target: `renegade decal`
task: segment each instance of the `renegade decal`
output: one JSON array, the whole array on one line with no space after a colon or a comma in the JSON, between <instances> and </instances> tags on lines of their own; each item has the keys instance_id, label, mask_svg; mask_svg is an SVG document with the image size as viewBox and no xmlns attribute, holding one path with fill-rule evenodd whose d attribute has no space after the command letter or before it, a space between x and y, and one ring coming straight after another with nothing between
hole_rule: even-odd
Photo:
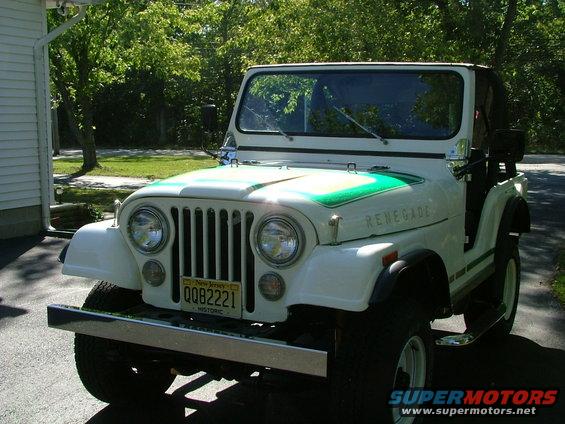
<instances>
[{"instance_id":1,"label":"renegade decal","mask_svg":"<svg viewBox=\"0 0 565 424\"><path fill-rule=\"evenodd\" d=\"M366 215L365 219L367 228L378 227L384 225L389 225L395 223L409 222L425 218L430 217L431 213L430 209L428 205L417 206L406 208L396 209L373 214L374 215Z\"/></svg>"}]
</instances>

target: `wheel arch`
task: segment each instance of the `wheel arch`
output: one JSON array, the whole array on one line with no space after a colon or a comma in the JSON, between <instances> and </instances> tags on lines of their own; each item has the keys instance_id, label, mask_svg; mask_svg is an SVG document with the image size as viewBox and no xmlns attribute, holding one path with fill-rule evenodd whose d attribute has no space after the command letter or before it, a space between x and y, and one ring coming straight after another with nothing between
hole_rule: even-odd
<instances>
[{"instance_id":1,"label":"wheel arch","mask_svg":"<svg viewBox=\"0 0 565 424\"><path fill-rule=\"evenodd\" d=\"M376 281L369 304L374 305L385 302L391 298L407 296L422 301L433 318L447 317L451 315L451 301L449 287L449 281L445 265L441 257L434 251L427 249L419 249L403 256L381 271ZM417 284L413 284L415 279L419 280Z\"/></svg>"},{"instance_id":2,"label":"wheel arch","mask_svg":"<svg viewBox=\"0 0 565 424\"><path fill-rule=\"evenodd\" d=\"M501 217L498 229L495 248L494 260L495 264L500 265L501 257L501 252L504 247L507 240L513 240L516 244L519 238L514 235L509 238L510 234L513 233L521 234L530 231L530 217L529 208L525 199L519 196L514 196L507 200L507 201Z\"/></svg>"},{"instance_id":3,"label":"wheel arch","mask_svg":"<svg viewBox=\"0 0 565 424\"><path fill-rule=\"evenodd\" d=\"M529 207L525 199L520 196L514 196L508 200L505 206L501 220L501 228L504 228L506 222L508 227L507 232L521 233L530 232L530 227L531 225Z\"/></svg>"},{"instance_id":4,"label":"wheel arch","mask_svg":"<svg viewBox=\"0 0 565 424\"><path fill-rule=\"evenodd\" d=\"M505 207L502 214L497 234L494 256L495 272L495 283L491 288L493 296L497 296L502 291L501 282L497 275L501 273L504 265L505 252L513 245L517 245L519 240L519 235L530 230L530 216L528 204L524 198L520 196L513 196L507 200Z\"/></svg>"}]
</instances>

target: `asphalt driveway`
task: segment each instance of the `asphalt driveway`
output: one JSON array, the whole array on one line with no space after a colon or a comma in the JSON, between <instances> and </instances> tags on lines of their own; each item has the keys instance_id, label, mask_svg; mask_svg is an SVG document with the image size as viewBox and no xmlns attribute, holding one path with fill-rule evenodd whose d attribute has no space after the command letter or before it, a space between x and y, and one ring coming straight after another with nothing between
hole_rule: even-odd
<instances>
[{"instance_id":1,"label":"asphalt driveway","mask_svg":"<svg viewBox=\"0 0 565 424\"><path fill-rule=\"evenodd\" d=\"M0 242L0 423L116 423L139 422L182 423L309 423L329 421L327 393L323 384L305 379L272 376L262 382L244 384L224 381L216 382L206 375L178 378L165 400L161 404L126 409L109 406L92 398L81 385L74 368L71 334L46 328L46 305L50 303L81 304L93 283L88 280L60 275L61 267L56 258L66 241L53 238L27 238ZM439 388L562 388L565 384L565 313L552 296L545 282L552 276L558 247L565 246L565 158L550 156L531 157L520 168L526 172L530 181L530 201L534 232L523 237L521 243L522 265L522 285L520 303L513 333L504 343L493 345L478 345L460 349L437 349L434 385ZM487 417L459 419L455 422L478 422L483 423L520 422L561 423L565 414L564 402L560 400L557 406L541 411L536 417L507 420L501 417ZM452 319L435 324L437 331L460 330L461 320Z\"/></svg>"}]
</instances>

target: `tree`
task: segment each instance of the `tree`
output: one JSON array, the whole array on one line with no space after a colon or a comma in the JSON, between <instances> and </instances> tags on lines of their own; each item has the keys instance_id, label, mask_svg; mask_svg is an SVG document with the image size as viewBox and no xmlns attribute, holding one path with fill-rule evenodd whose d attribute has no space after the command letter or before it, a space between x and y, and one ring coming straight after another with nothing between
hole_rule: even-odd
<instances>
[{"instance_id":1,"label":"tree","mask_svg":"<svg viewBox=\"0 0 565 424\"><path fill-rule=\"evenodd\" d=\"M183 11L172 0L138 1L114 0L89 9L84 20L68 31L53 44L50 52L53 82L59 94L68 119L70 132L83 150L83 172L97 167L93 99L97 91L115 81L122 79L128 69L136 69L154 77L156 87L154 97L158 106L156 124L161 128L160 139L163 143L166 138L165 129L165 98L166 82L169 78L181 76L193 80L199 78L198 60L184 36L193 30L186 22ZM59 25L63 18L53 13L48 17L51 25Z\"/></svg>"},{"instance_id":2,"label":"tree","mask_svg":"<svg viewBox=\"0 0 565 424\"><path fill-rule=\"evenodd\" d=\"M60 96L63 107L66 114L70 132L83 150L83 170L88 171L97 166L96 148L94 134L92 97L97 88L113 80L119 73L121 63L114 49L118 43L115 30L123 16L127 1L119 0L90 9L83 20L53 42L50 48L51 70L52 80ZM53 11L49 15L48 22L50 27L59 26L64 19Z\"/></svg>"},{"instance_id":3,"label":"tree","mask_svg":"<svg viewBox=\"0 0 565 424\"><path fill-rule=\"evenodd\" d=\"M497 42L493 59L492 64L495 69L498 69L502 67L505 52L506 52L511 30L517 13L517 0L509 0L507 8L504 19L503 25Z\"/></svg>"},{"instance_id":4,"label":"tree","mask_svg":"<svg viewBox=\"0 0 565 424\"><path fill-rule=\"evenodd\" d=\"M202 1L187 12L187 19L199 29L191 37L192 44L198 52L201 64L201 80L199 86L194 88L198 94L199 103L215 103L219 108L221 123L226 126L247 63L246 59L251 55L254 35L256 31L248 27L249 22L263 7L260 2L251 0L208 1Z\"/></svg>"},{"instance_id":5,"label":"tree","mask_svg":"<svg viewBox=\"0 0 565 424\"><path fill-rule=\"evenodd\" d=\"M167 103L170 98L175 96L179 80L192 81L200 81L201 69L199 53L194 47L192 39L200 27L191 21L189 14L190 9L171 0L159 0L161 1L142 2L131 9L126 18L120 34L124 58L132 69L147 76L152 83L152 95L154 107L155 124L158 129L158 144L162 145L167 142Z\"/></svg>"},{"instance_id":6,"label":"tree","mask_svg":"<svg viewBox=\"0 0 565 424\"><path fill-rule=\"evenodd\" d=\"M53 78L68 118L73 136L85 150L85 169L93 166L94 136L98 135L116 144L135 143L150 146L167 144L199 133L199 105L212 102L219 106L221 123L226 126L245 69L250 65L276 63L340 61L421 61L477 63L494 66L503 77L509 93L512 126L528 129L531 147L562 148L565 72L563 2L555 0L196 0L181 2L170 0L114 0L89 10L88 18L57 40L52 49ZM124 103L131 122L123 122ZM62 18L50 16L51 24ZM93 104L98 116L92 119ZM118 111L108 120L109 111ZM104 130L96 131L93 122Z\"/></svg>"}]
</instances>

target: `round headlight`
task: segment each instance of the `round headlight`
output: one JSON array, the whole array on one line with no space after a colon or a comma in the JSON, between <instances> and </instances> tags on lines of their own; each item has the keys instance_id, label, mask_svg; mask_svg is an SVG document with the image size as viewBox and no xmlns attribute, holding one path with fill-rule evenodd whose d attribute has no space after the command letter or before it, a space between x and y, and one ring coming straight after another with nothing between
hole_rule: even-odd
<instances>
[{"instance_id":1,"label":"round headlight","mask_svg":"<svg viewBox=\"0 0 565 424\"><path fill-rule=\"evenodd\" d=\"M159 250L166 243L168 232L167 221L157 209L147 207L136 210L129 219L128 226L128 234L136 249L143 253L153 253Z\"/></svg>"},{"instance_id":2,"label":"round headlight","mask_svg":"<svg viewBox=\"0 0 565 424\"><path fill-rule=\"evenodd\" d=\"M277 266L286 266L298 259L302 245L302 233L300 228L297 223L287 217L274 216L266 219L260 224L257 234L257 247L260 254L270 265Z\"/></svg>"}]
</instances>

